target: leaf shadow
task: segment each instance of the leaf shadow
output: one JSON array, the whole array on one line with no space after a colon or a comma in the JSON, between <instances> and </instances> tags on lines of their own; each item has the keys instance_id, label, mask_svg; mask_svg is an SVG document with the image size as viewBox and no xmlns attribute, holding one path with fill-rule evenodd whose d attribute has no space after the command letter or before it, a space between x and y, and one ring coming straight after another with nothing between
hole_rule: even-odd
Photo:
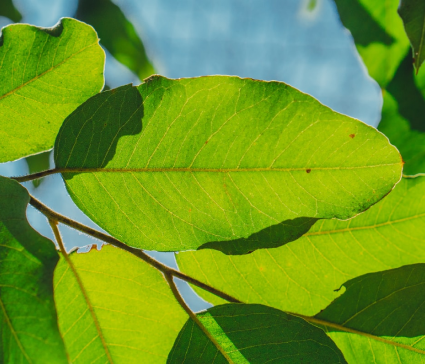
<instances>
[{"instance_id":1,"label":"leaf shadow","mask_svg":"<svg viewBox=\"0 0 425 364\"><path fill-rule=\"evenodd\" d=\"M56 167L63 168L94 169L106 167L116 155L117 146L119 141L126 136L139 134L142 130L142 119L144 114L142 97L137 88L129 84L97 94L78 107L65 121L58 135L54 149ZM76 173L67 173L67 179L71 179ZM125 158L123 155L120 159Z\"/></svg>"},{"instance_id":2,"label":"leaf shadow","mask_svg":"<svg viewBox=\"0 0 425 364\"><path fill-rule=\"evenodd\" d=\"M320 219L305 217L300 217L298 218L286 220L278 224L273 225L253 234L247 238L243 238L227 241L217 241L205 243L198 248L198 250L205 249L215 249L227 255L239 255L248 254L258 249L275 248L281 246L298 239L310 229L315 222Z\"/></svg>"},{"instance_id":3,"label":"leaf shadow","mask_svg":"<svg viewBox=\"0 0 425 364\"><path fill-rule=\"evenodd\" d=\"M352 279L346 282L340 287L346 290L327 307L314 317L354 330L378 337L390 338L389 341L393 341L410 346L414 344L417 349L425 350L424 343L418 346L414 343L420 343L420 337L425 337L425 329L422 323L425 315L425 264L412 264L389 270L366 274ZM326 326L327 332L341 332L345 331L336 327ZM402 338L415 338L408 341Z\"/></svg>"}]
</instances>

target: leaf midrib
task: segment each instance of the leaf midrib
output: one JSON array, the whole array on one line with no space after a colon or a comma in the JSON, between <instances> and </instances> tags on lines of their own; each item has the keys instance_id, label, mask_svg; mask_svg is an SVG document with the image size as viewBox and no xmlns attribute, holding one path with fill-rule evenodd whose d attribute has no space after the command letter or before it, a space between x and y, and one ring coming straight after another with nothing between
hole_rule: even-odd
<instances>
[{"instance_id":1,"label":"leaf midrib","mask_svg":"<svg viewBox=\"0 0 425 364\"><path fill-rule=\"evenodd\" d=\"M419 353L420 354L425 354L425 350L418 349L408 345L399 343L394 341L360 331L354 329L348 328L338 324L328 321L295 313L287 312L287 313L292 315L297 316L311 323L316 324L327 327L331 327L338 330L362 336L378 341L382 342L386 344L399 347L403 349Z\"/></svg>"},{"instance_id":2,"label":"leaf midrib","mask_svg":"<svg viewBox=\"0 0 425 364\"><path fill-rule=\"evenodd\" d=\"M97 172L108 173L122 173L147 172L151 173L166 172L190 172L195 173L199 172L218 173L249 172L281 172L304 171L308 173L313 171L334 170L353 170L401 165L398 162L396 163L381 164L373 165L361 166L345 167L341 166L337 167L301 167L279 168L262 167L242 168L192 168L182 167L148 168L150 167L142 168L107 168L109 167L101 168L71 168L65 167L52 170L52 174L55 173L93 173Z\"/></svg>"},{"instance_id":3,"label":"leaf midrib","mask_svg":"<svg viewBox=\"0 0 425 364\"><path fill-rule=\"evenodd\" d=\"M85 301L88 307L97 331L106 355L109 363L113 364L113 361L105 340L99 323L96 314L86 291L83 283L79 275L77 270L68 254L63 254L64 257L72 271L83 295Z\"/></svg>"},{"instance_id":4,"label":"leaf midrib","mask_svg":"<svg viewBox=\"0 0 425 364\"><path fill-rule=\"evenodd\" d=\"M0 306L3 313L5 317L6 321L7 324L14 338L22 353L28 362L28 363L32 363L31 359L29 357L25 351L20 340L19 339L16 332L13 327L10 321L10 319L4 306L3 302L0 297Z\"/></svg>"}]
</instances>

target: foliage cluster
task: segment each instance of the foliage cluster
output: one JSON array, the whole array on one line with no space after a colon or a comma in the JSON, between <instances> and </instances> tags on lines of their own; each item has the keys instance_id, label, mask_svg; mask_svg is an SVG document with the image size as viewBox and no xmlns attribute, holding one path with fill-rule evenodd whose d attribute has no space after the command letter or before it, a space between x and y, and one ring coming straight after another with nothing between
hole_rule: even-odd
<instances>
[{"instance_id":1,"label":"foliage cluster","mask_svg":"<svg viewBox=\"0 0 425 364\"><path fill-rule=\"evenodd\" d=\"M335 0L343 23L350 31L368 71L381 87L385 98L379 130L329 109L311 97L281 82L267 82L228 76L213 76L173 80L157 75L146 78L140 86L127 85L103 92L104 55L93 27L66 17L51 30L17 23L3 28L0 40L0 163L14 160L53 148L56 168L20 177L0 178L0 363L420 363L425 362L425 328L421 321L425 315L425 196L425 120L425 71L419 68L425 57L424 1L404 0L398 10L398 0ZM22 184L59 172L74 203L110 235L104 234L52 211L28 193ZM133 28L118 16L127 32L117 42L109 41L108 47L140 75L151 72L137 68L138 62L146 61ZM82 255L66 251L57 224L66 225L110 244ZM189 282L199 295L215 306L198 314L191 311L174 284L176 278ZM28 203L46 216L55 236L55 244L32 229L25 218ZM181 252L176 255L180 271L167 267L142 250ZM100 0L106 13L115 11L111 2ZM97 11L85 11L90 22L96 22ZM124 44L124 54L113 47ZM95 4L82 0L81 7Z\"/></svg>"}]
</instances>

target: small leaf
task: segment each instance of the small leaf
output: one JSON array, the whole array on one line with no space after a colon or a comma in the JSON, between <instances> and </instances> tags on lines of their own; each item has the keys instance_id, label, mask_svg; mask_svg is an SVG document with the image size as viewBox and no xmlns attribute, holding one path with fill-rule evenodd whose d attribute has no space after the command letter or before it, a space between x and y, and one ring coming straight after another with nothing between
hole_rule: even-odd
<instances>
[{"instance_id":1,"label":"small leaf","mask_svg":"<svg viewBox=\"0 0 425 364\"><path fill-rule=\"evenodd\" d=\"M18 22L22 19L22 15L20 13L16 8L14 5L12 0L1 0L0 15L6 17L10 19L14 22Z\"/></svg>"},{"instance_id":2,"label":"small leaf","mask_svg":"<svg viewBox=\"0 0 425 364\"><path fill-rule=\"evenodd\" d=\"M348 280L369 273L399 267L403 265L425 262L425 176L412 179L403 179L387 197L364 213L348 221L326 220L317 222L308 233L298 240L277 249L259 250L247 256L227 256L212 250L179 253L176 257L179 266L182 271L246 303L258 303L268 305L282 310L313 316L343 293L337 290ZM204 299L215 304L223 303L223 301L200 289L194 288Z\"/></svg>"},{"instance_id":3,"label":"small leaf","mask_svg":"<svg viewBox=\"0 0 425 364\"><path fill-rule=\"evenodd\" d=\"M346 291L322 312L315 317L326 322L324 326L329 335L342 351L349 363L369 363L373 362L398 363L422 363L425 359L425 329L423 323L425 315L425 264L417 264L387 271L364 275L344 283ZM354 330L354 332L346 332L344 328Z\"/></svg>"},{"instance_id":4,"label":"small leaf","mask_svg":"<svg viewBox=\"0 0 425 364\"><path fill-rule=\"evenodd\" d=\"M300 318L266 306L258 305L234 304L228 304L214 307L204 312L198 313L197 317L207 330L210 336L208 337L190 317L180 333L168 358L167 364L193 363L206 364L218 363L300 363L346 363L342 353L323 331ZM216 341L231 360L226 360L222 353L212 343L211 338Z\"/></svg>"},{"instance_id":5,"label":"small leaf","mask_svg":"<svg viewBox=\"0 0 425 364\"><path fill-rule=\"evenodd\" d=\"M88 23L95 28L101 40L101 44L120 62L136 73L141 80L153 74L154 70L146 55L143 44L131 22L128 21L121 9L110 0L79 0L76 18Z\"/></svg>"},{"instance_id":6,"label":"small leaf","mask_svg":"<svg viewBox=\"0 0 425 364\"><path fill-rule=\"evenodd\" d=\"M56 312L53 299L53 274L58 258L54 245L51 241L43 237L33 230L26 219L26 210L29 200L29 196L26 190L16 182L6 178L0 177L0 324L0 363L20 363L42 364L49 363L68 363L63 342L58 330Z\"/></svg>"},{"instance_id":7,"label":"small leaf","mask_svg":"<svg viewBox=\"0 0 425 364\"><path fill-rule=\"evenodd\" d=\"M76 204L101 227L129 245L149 250L172 251L200 248L204 244L233 254L281 244L295 239L306 232L316 218L348 218L366 209L386 195L399 180L401 171L401 156L382 134L357 120L335 113L309 96L282 83L257 81L224 76L172 80L155 75L137 88L126 86L97 95L78 108L64 123L55 143L55 163L65 180L67 188ZM241 239L248 239L247 247L242 247Z\"/></svg>"},{"instance_id":8,"label":"small leaf","mask_svg":"<svg viewBox=\"0 0 425 364\"><path fill-rule=\"evenodd\" d=\"M25 160L28 166L29 172L29 174L31 174L43 171L48 170L50 165L50 157L51 151L48 151L44 152L29 156L25 158ZM32 181L33 184L35 188L36 188L40 185L43 180L44 179L37 179Z\"/></svg>"},{"instance_id":9,"label":"small leaf","mask_svg":"<svg viewBox=\"0 0 425 364\"><path fill-rule=\"evenodd\" d=\"M53 28L39 28L23 24L13 24L2 29L0 41L0 137L2 144L0 151L0 163L12 160L43 151L51 148L57 133L64 119L79 105L102 89L103 83L104 52L99 45L97 36L92 27L73 19L64 18Z\"/></svg>"},{"instance_id":10,"label":"small leaf","mask_svg":"<svg viewBox=\"0 0 425 364\"><path fill-rule=\"evenodd\" d=\"M414 58L414 63L417 73L425 58L425 2L422 0L402 0L399 10L400 17L403 19L405 29L413 49Z\"/></svg>"},{"instance_id":11,"label":"small leaf","mask_svg":"<svg viewBox=\"0 0 425 364\"><path fill-rule=\"evenodd\" d=\"M175 299L162 274L154 268L129 253L111 246L104 246L101 251L92 250L85 254L74 253L66 257L62 257L55 271L55 298L59 319L59 325L71 362L75 364L98 363L130 364L164 362L178 334L188 317Z\"/></svg>"}]
</instances>

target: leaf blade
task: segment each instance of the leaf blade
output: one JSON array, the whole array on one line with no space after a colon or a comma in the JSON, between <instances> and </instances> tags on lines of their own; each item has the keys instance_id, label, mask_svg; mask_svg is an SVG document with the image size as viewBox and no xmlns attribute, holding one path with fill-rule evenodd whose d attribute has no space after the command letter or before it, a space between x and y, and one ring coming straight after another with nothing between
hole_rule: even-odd
<instances>
[{"instance_id":1,"label":"leaf blade","mask_svg":"<svg viewBox=\"0 0 425 364\"><path fill-rule=\"evenodd\" d=\"M100 252L93 250L89 253L83 254L74 253L69 256L70 262L62 258L55 272L55 297L59 318L59 326L71 359L75 363L86 363L101 359L116 363L148 363L165 362L166 354L170 350L177 335L187 318L186 314L174 298L162 274L146 263L126 252L111 246L104 246Z\"/></svg>"},{"instance_id":2,"label":"leaf blade","mask_svg":"<svg viewBox=\"0 0 425 364\"><path fill-rule=\"evenodd\" d=\"M185 273L244 302L264 304L286 311L312 316L331 303L341 292L335 291L347 280L367 273L399 267L403 265L425 262L422 222L425 217L425 203L423 198L425 189L425 178L419 177L411 179L403 179L390 195L364 213L348 221L326 220L317 222L307 234L296 241L276 249L259 250L243 257L225 255L212 251L180 252L176 257L180 269ZM223 301L195 287L193 288L206 300L216 305Z\"/></svg>"},{"instance_id":3,"label":"leaf blade","mask_svg":"<svg viewBox=\"0 0 425 364\"><path fill-rule=\"evenodd\" d=\"M421 362L425 360L425 347L423 340L425 333L420 323L424 313L423 304L424 300L423 292L425 264L416 264L391 270L369 274L354 279L344 283L346 291L324 310L316 316L316 318L343 326L349 329L362 331L365 335L348 334L331 327L326 328L329 335L343 351L349 362L366 362L374 357L381 361L406 363L415 362ZM382 356L386 345L394 346L394 350ZM355 345L359 350L346 350L350 345ZM375 337L371 342L368 337Z\"/></svg>"},{"instance_id":4,"label":"leaf blade","mask_svg":"<svg viewBox=\"0 0 425 364\"><path fill-rule=\"evenodd\" d=\"M90 24L95 28L101 40L101 44L120 62L126 66L136 74L142 80L155 73L153 68L145 52L145 48L132 23L126 17L120 8L110 0L79 0L76 17L81 20Z\"/></svg>"},{"instance_id":5,"label":"leaf blade","mask_svg":"<svg viewBox=\"0 0 425 364\"><path fill-rule=\"evenodd\" d=\"M39 28L23 24L13 24L2 29L0 51L1 66L0 76L4 81L0 86L0 135L7 143L0 153L0 162L5 162L50 149L62 122L74 109L88 98L100 91L103 86L104 53L98 44L97 35L91 27L73 19L64 18L53 28Z\"/></svg>"},{"instance_id":6,"label":"leaf blade","mask_svg":"<svg viewBox=\"0 0 425 364\"><path fill-rule=\"evenodd\" d=\"M266 306L258 305L234 304L228 304L214 307L198 314L197 317L207 330L218 342L229 356L233 363L255 363L291 361L291 363L301 363L313 361L317 363L323 362L330 363L346 363L342 354L332 341L326 336L324 332L300 318ZM227 363L222 354L212 345L210 340L190 318L181 331L169 356L167 363L195 362L204 364L211 363Z\"/></svg>"},{"instance_id":7,"label":"leaf blade","mask_svg":"<svg viewBox=\"0 0 425 364\"><path fill-rule=\"evenodd\" d=\"M67 188L77 205L97 223L109 232L130 245L152 250L184 250L198 248L206 243L215 242L214 247L229 253L244 253L261 247L276 246L276 235L285 236L286 241L294 240L308 229L317 218L347 218L362 211L383 197L400 178L401 158L384 136L362 123L331 111L310 97L282 83L256 81L232 77L216 76L193 79L171 80L155 75L139 86L139 97L136 89L126 86L97 96L78 109L65 122L55 143L55 164L64 177ZM114 122L107 115L130 94L125 116L115 111ZM259 242L257 233L264 229L268 240ZM96 212L107 208L112 218ZM279 234L266 230L274 225L278 226ZM249 240L244 248L240 242L241 238ZM298 225L295 219L308 218ZM136 119L142 114L142 123ZM73 135L65 141L65 135Z\"/></svg>"},{"instance_id":8,"label":"leaf blade","mask_svg":"<svg viewBox=\"0 0 425 364\"><path fill-rule=\"evenodd\" d=\"M425 51L424 47L425 41L425 6L422 1L408 0L403 0L398 11L403 20L405 29L413 49L414 57L414 63L416 70L417 74L425 58Z\"/></svg>"},{"instance_id":9,"label":"leaf blade","mask_svg":"<svg viewBox=\"0 0 425 364\"><path fill-rule=\"evenodd\" d=\"M30 227L25 214L29 198L27 191L15 181L0 177L0 255L1 259L0 272L0 319L2 323L2 329L0 333L0 362L5 363L45 363L53 360L56 363L68 363L63 343L57 324L57 316L53 299L53 274L58 258L54 245L51 241L43 237Z\"/></svg>"}]
</instances>

